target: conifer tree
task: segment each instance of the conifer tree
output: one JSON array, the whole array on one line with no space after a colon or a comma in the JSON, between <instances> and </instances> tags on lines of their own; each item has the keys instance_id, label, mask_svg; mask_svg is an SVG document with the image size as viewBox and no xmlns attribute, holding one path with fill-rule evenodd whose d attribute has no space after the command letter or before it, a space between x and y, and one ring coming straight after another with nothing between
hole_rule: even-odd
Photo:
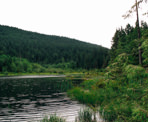
<instances>
[{"instance_id":1,"label":"conifer tree","mask_svg":"<svg viewBox=\"0 0 148 122\"><path fill-rule=\"evenodd\" d=\"M141 40L140 42L141 34L139 24L139 12L138 11L140 3L145 2L147 2L147 0L143 1L145 0L138 0L140 1L135 0L135 3L127 13L128 14L123 15L123 16L125 19L129 17L131 14L132 13L135 11L136 11L136 18L137 16L136 24L138 37L139 45L139 65L142 65L142 59L141 46Z\"/></svg>"}]
</instances>

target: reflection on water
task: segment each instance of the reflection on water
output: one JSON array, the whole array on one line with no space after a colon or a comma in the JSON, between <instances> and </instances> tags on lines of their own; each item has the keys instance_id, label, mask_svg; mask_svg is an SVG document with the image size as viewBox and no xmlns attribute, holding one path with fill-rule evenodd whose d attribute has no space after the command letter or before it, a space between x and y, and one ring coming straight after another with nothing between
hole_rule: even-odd
<instances>
[{"instance_id":1,"label":"reflection on water","mask_svg":"<svg viewBox=\"0 0 148 122\"><path fill-rule=\"evenodd\" d=\"M33 122L41 120L45 115L49 115L55 113L60 116L66 118L66 120L70 122L74 121L75 117L82 106L83 105L81 105L75 101L70 100L66 95L66 90L70 88L72 86L70 81L65 79L66 78L54 78L50 77L52 78L36 78L18 79L12 78L7 79L7 78L0 79L0 122Z\"/></svg>"}]
</instances>

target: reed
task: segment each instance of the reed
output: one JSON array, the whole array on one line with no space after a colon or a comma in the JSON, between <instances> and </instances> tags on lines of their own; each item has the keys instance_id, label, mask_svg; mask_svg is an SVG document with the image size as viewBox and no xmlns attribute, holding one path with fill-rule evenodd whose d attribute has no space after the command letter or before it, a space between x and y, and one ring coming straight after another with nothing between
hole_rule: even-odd
<instances>
[{"instance_id":1,"label":"reed","mask_svg":"<svg viewBox=\"0 0 148 122\"><path fill-rule=\"evenodd\" d=\"M54 115L50 115L50 118L47 117L49 116L46 116L43 118L44 119L39 122L66 122L66 120L60 117L58 117L55 113Z\"/></svg>"},{"instance_id":2,"label":"reed","mask_svg":"<svg viewBox=\"0 0 148 122\"><path fill-rule=\"evenodd\" d=\"M94 112L93 114L93 111L88 108L86 108L84 109L79 111L78 113L78 117L76 117L75 122L96 122L95 118L96 119L97 118L93 117Z\"/></svg>"}]
</instances>

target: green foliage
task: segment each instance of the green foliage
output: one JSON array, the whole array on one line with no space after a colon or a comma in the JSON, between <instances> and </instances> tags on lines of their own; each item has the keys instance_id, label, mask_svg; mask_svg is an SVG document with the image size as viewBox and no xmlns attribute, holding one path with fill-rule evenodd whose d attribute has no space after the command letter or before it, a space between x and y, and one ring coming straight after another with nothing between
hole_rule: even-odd
<instances>
[{"instance_id":1,"label":"green foliage","mask_svg":"<svg viewBox=\"0 0 148 122\"><path fill-rule=\"evenodd\" d=\"M108 121L123 122L144 122L148 121L148 104L148 94L148 87L147 89L148 84L148 80L146 70L141 66L137 66L138 63L139 65L139 50L141 47L142 51L142 56L144 67L147 66L148 62L148 27L147 23L142 21L140 29L141 33L141 39L138 38L137 29L137 27L132 27L132 26L128 24L124 30L121 26L121 28L116 30L116 31L113 38L112 37L113 42L110 53L111 58L110 65L107 67L105 75L107 76L105 81L98 82L97 84L102 84L99 86L104 86L102 87L98 87L98 94L103 92L102 102L99 110L104 119Z\"/></svg>"},{"instance_id":2,"label":"green foliage","mask_svg":"<svg viewBox=\"0 0 148 122\"><path fill-rule=\"evenodd\" d=\"M140 80L141 82L145 76L146 72L145 74L145 69L143 67L139 66L131 65L127 65L124 69L125 71L124 72L129 82L130 81L135 81L136 82Z\"/></svg>"},{"instance_id":3,"label":"green foliage","mask_svg":"<svg viewBox=\"0 0 148 122\"><path fill-rule=\"evenodd\" d=\"M1 56L0 54L0 72L6 72L9 67L8 65L7 67L7 63L9 66L11 61L10 56L7 56L2 54Z\"/></svg>"},{"instance_id":4,"label":"green foliage","mask_svg":"<svg viewBox=\"0 0 148 122\"><path fill-rule=\"evenodd\" d=\"M84 108L84 109L79 111L78 114L79 115L75 118L75 122L96 122L96 118L94 116L94 112L88 108ZM47 117L49 116L46 116L43 118L44 119L39 122L66 122L66 120L60 117L58 117L55 113L54 115L50 115L50 118Z\"/></svg>"},{"instance_id":5,"label":"green foliage","mask_svg":"<svg viewBox=\"0 0 148 122\"><path fill-rule=\"evenodd\" d=\"M127 64L128 62L128 55L125 53L123 53L119 55L115 58L115 62L119 62L119 66L123 66Z\"/></svg>"},{"instance_id":6,"label":"green foliage","mask_svg":"<svg viewBox=\"0 0 148 122\"><path fill-rule=\"evenodd\" d=\"M33 71L39 73L40 72L44 72L45 70L42 66L36 63L33 63L32 65Z\"/></svg>"},{"instance_id":7,"label":"green foliage","mask_svg":"<svg viewBox=\"0 0 148 122\"><path fill-rule=\"evenodd\" d=\"M146 22L141 22L141 25L143 26L140 27L142 39L140 40L138 39L137 28L138 27L132 27L129 23L124 30L121 26L121 28L116 30L116 31L113 38L112 37L113 42L110 53L111 59L111 61L109 62L113 63L114 59L119 55L123 53L127 53L129 55L129 59L130 63L135 64L135 65L138 64L138 57L139 43L142 43L143 39L144 39L144 40L148 38L147 34L148 30L148 26ZM143 56L144 60L145 60L145 58L147 57Z\"/></svg>"},{"instance_id":8,"label":"green foliage","mask_svg":"<svg viewBox=\"0 0 148 122\"><path fill-rule=\"evenodd\" d=\"M134 121L139 122L147 122L148 120L148 111L142 108L137 107L137 108L134 109L132 115L133 116L131 120L132 122L136 122Z\"/></svg>"},{"instance_id":9,"label":"green foliage","mask_svg":"<svg viewBox=\"0 0 148 122\"><path fill-rule=\"evenodd\" d=\"M98 110L100 114L104 119L105 120L111 122L111 121L120 122L125 122L125 121L129 122L133 122L137 121L138 122L143 121L143 122L147 121L148 115L148 87L147 89L148 84L148 80L145 71L145 69L139 66L129 65L123 67L122 71L122 75L119 74L116 79L112 80L113 79L95 79L84 81L80 86L69 91L69 95L83 103L84 103L90 106L96 107L96 110ZM99 105L99 109L97 109L98 107Z\"/></svg>"},{"instance_id":10,"label":"green foliage","mask_svg":"<svg viewBox=\"0 0 148 122\"><path fill-rule=\"evenodd\" d=\"M83 103L85 103L89 105L89 104L93 106L95 106L97 104L98 100L99 99L95 96L97 96L97 92L95 91L84 90L78 87L77 87L75 88L74 88L69 91L68 90L68 95L71 96L71 97L76 99Z\"/></svg>"},{"instance_id":11,"label":"green foliage","mask_svg":"<svg viewBox=\"0 0 148 122\"><path fill-rule=\"evenodd\" d=\"M108 77L106 78L110 78L113 79L117 78L117 76L122 74L123 70L124 67L128 64L129 60L128 55L125 53L119 55L115 58L114 63L110 64L106 69L107 71L105 75Z\"/></svg>"},{"instance_id":12,"label":"green foliage","mask_svg":"<svg viewBox=\"0 0 148 122\"><path fill-rule=\"evenodd\" d=\"M138 62L138 58L139 42L143 43L140 48L142 48L143 63L147 66L148 62L148 27L146 23L143 23L141 29L142 36L141 40L137 40L137 28L127 25L125 29L122 28L117 30L113 38L113 43L112 48L110 53L111 57L110 65L106 69L105 78L88 80L82 83L79 88L74 88L70 91L70 95L81 102L86 104L97 108L99 106L99 111L104 120L111 122L144 122L148 121L148 85L148 75L145 69L141 66L137 66Z\"/></svg>"},{"instance_id":13,"label":"green foliage","mask_svg":"<svg viewBox=\"0 0 148 122\"><path fill-rule=\"evenodd\" d=\"M79 111L78 113L78 117L76 117L75 122L97 122L93 120L92 115L93 117L93 113L89 108L85 108L85 109Z\"/></svg>"},{"instance_id":14,"label":"green foliage","mask_svg":"<svg viewBox=\"0 0 148 122\"><path fill-rule=\"evenodd\" d=\"M50 115L50 116L49 120L47 116L45 116L43 120L39 122L66 122L65 119L62 118L57 116L55 113L54 115Z\"/></svg>"},{"instance_id":15,"label":"green foliage","mask_svg":"<svg viewBox=\"0 0 148 122\"><path fill-rule=\"evenodd\" d=\"M2 73L8 72L12 72L16 73L21 72L30 72L28 73L34 72L38 73L41 72L45 72L45 68L42 66L36 63L32 63L27 60L28 59L13 57L8 56L10 55L6 55L2 54L4 55L0 55L0 72L4 72Z\"/></svg>"},{"instance_id":16,"label":"green foliage","mask_svg":"<svg viewBox=\"0 0 148 122\"><path fill-rule=\"evenodd\" d=\"M92 89L92 86L96 85L96 83L98 79L94 80L93 78L93 80L91 79L89 80L87 80L82 83L81 82L81 87L83 87L85 89Z\"/></svg>"},{"instance_id":17,"label":"green foliage","mask_svg":"<svg viewBox=\"0 0 148 122\"><path fill-rule=\"evenodd\" d=\"M72 61L68 62L64 62L56 64L49 65L52 67L57 68L67 69L69 69L67 68L72 69L76 68L76 63Z\"/></svg>"},{"instance_id":18,"label":"green foliage","mask_svg":"<svg viewBox=\"0 0 148 122\"><path fill-rule=\"evenodd\" d=\"M80 68L87 69L100 68L107 65L108 61L108 49L101 46L96 45L79 41L75 39L65 38L67 37L62 37L47 35L31 32L21 30L16 28L5 26L0 25L0 53L16 57L21 57L26 59L30 62L34 62L40 64L40 65L51 64L56 65L60 68Z\"/></svg>"},{"instance_id":19,"label":"green foliage","mask_svg":"<svg viewBox=\"0 0 148 122\"><path fill-rule=\"evenodd\" d=\"M63 74L69 72L69 73L72 72L76 71L81 72L76 69L72 69L72 65L74 64L71 65L72 62L66 63L67 62L63 63L50 65L50 64L41 65L37 63L34 63L30 62L26 59L19 57L21 58L14 57L10 57L12 56L2 54L1 56L0 54L0 73L3 74L7 75L9 72L9 74L12 73L16 74L19 73L24 74L22 73L27 73L31 74L36 73L40 73L57 74ZM83 69L80 71L84 71Z\"/></svg>"},{"instance_id":20,"label":"green foliage","mask_svg":"<svg viewBox=\"0 0 148 122\"><path fill-rule=\"evenodd\" d=\"M148 65L148 39L146 39L142 44L142 46L141 46L143 50L143 52L142 56L144 60L143 61L144 64L147 65Z\"/></svg>"}]
</instances>

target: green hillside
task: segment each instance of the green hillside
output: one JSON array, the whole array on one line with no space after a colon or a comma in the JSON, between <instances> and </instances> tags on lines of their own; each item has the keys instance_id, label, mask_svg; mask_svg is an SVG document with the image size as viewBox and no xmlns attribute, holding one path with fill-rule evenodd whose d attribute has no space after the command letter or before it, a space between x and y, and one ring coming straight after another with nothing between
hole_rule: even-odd
<instances>
[{"instance_id":1,"label":"green hillside","mask_svg":"<svg viewBox=\"0 0 148 122\"><path fill-rule=\"evenodd\" d=\"M0 25L0 52L1 56L3 54L8 55L11 57L24 58L28 60L29 62L33 62L37 63L41 65L50 64L69 63L72 69L73 68L83 68L85 69L100 68L105 65L106 65L108 56L108 49L101 46L83 42L75 39L71 39L69 38L50 35L46 35L33 32L25 31L17 28Z\"/></svg>"}]
</instances>

